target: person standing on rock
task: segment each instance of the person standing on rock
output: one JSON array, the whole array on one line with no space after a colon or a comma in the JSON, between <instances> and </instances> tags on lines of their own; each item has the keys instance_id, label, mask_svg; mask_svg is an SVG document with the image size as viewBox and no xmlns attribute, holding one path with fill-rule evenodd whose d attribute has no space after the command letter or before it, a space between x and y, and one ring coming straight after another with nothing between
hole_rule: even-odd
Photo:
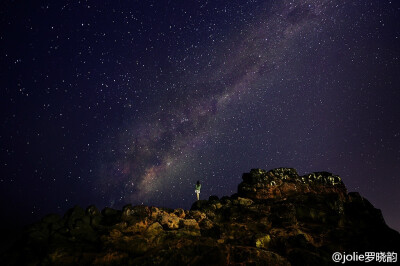
<instances>
[{"instance_id":1,"label":"person standing on rock","mask_svg":"<svg viewBox=\"0 0 400 266\"><path fill-rule=\"evenodd\" d=\"M201 187L200 181L197 181L197 182L195 186L195 192L197 195L197 200L199 200L199 196Z\"/></svg>"}]
</instances>

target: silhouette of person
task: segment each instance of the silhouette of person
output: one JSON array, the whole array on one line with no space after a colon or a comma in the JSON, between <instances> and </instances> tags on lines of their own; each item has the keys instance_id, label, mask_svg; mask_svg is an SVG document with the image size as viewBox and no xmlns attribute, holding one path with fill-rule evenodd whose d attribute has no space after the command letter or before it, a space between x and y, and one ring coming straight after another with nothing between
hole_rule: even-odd
<instances>
[{"instance_id":1,"label":"silhouette of person","mask_svg":"<svg viewBox=\"0 0 400 266\"><path fill-rule=\"evenodd\" d=\"M195 192L197 195L197 200L199 200L199 196L201 187L200 181L197 181L197 182L195 186Z\"/></svg>"}]
</instances>

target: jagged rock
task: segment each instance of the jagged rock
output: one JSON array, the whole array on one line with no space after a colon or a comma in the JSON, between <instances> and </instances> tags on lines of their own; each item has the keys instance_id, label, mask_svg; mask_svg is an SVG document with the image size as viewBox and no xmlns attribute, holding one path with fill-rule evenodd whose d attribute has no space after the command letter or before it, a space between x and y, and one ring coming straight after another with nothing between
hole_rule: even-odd
<instances>
[{"instance_id":1,"label":"jagged rock","mask_svg":"<svg viewBox=\"0 0 400 266\"><path fill-rule=\"evenodd\" d=\"M163 212L159 217L159 221L162 226L169 229L177 229L179 228L180 220L182 219L178 218L175 214L170 214L166 212Z\"/></svg>"},{"instance_id":2,"label":"jagged rock","mask_svg":"<svg viewBox=\"0 0 400 266\"><path fill-rule=\"evenodd\" d=\"M303 176L299 176L296 170L292 168L278 168L267 172L265 170L257 169L253 169L248 173L243 174L243 182L239 184L238 191L239 196L254 199L282 198L300 194L306 194L310 193L317 194L336 194L342 199L347 198L347 191L343 183L339 177L327 172L317 172L309 174Z\"/></svg>"},{"instance_id":3,"label":"jagged rock","mask_svg":"<svg viewBox=\"0 0 400 266\"><path fill-rule=\"evenodd\" d=\"M240 205L247 206L251 206L249 205L253 204L253 201L250 199L238 197L239 206Z\"/></svg>"},{"instance_id":4,"label":"jagged rock","mask_svg":"<svg viewBox=\"0 0 400 266\"><path fill-rule=\"evenodd\" d=\"M100 227L102 217L100 212L95 205L90 205L90 206L86 208L85 214L90 220L90 225L96 228L100 228L101 226Z\"/></svg>"},{"instance_id":5,"label":"jagged rock","mask_svg":"<svg viewBox=\"0 0 400 266\"><path fill-rule=\"evenodd\" d=\"M81 207L77 206L76 206L71 209L67 211L64 217L64 220L66 220L66 226L70 229L74 228L75 224L77 220L81 220L85 215L85 212Z\"/></svg>"},{"instance_id":6,"label":"jagged rock","mask_svg":"<svg viewBox=\"0 0 400 266\"><path fill-rule=\"evenodd\" d=\"M201 222L202 220L206 218L206 214L200 211L199 211L193 210L195 211L190 211L189 216L188 214L188 218L192 218L196 220L197 222Z\"/></svg>"},{"instance_id":7,"label":"jagged rock","mask_svg":"<svg viewBox=\"0 0 400 266\"><path fill-rule=\"evenodd\" d=\"M267 235L260 237L256 239L256 247L259 248L264 248L264 249L268 248L269 243L271 242L271 238L270 235L267 234Z\"/></svg>"},{"instance_id":8,"label":"jagged rock","mask_svg":"<svg viewBox=\"0 0 400 266\"><path fill-rule=\"evenodd\" d=\"M182 227L186 228L190 230L200 230L200 226L199 225L195 219L184 219L180 220L180 227Z\"/></svg>"},{"instance_id":9,"label":"jagged rock","mask_svg":"<svg viewBox=\"0 0 400 266\"><path fill-rule=\"evenodd\" d=\"M160 210L156 207L151 207L150 209L150 213L151 219L155 220L156 219L158 218L160 214Z\"/></svg>"},{"instance_id":10,"label":"jagged rock","mask_svg":"<svg viewBox=\"0 0 400 266\"><path fill-rule=\"evenodd\" d=\"M141 219L148 218L151 216L151 210L148 206L140 205L138 206L136 206L131 209L131 215L133 215Z\"/></svg>"},{"instance_id":11,"label":"jagged rock","mask_svg":"<svg viewBox=\"0 0 400 266\"><path fill-rule=\"evenodd\" d=\"M148 227L145 233L147 236L154 237L158 235L162 232L163 232L163 228L160 223L156 222L154 222Z\"/></svg>"},{"instance_id":12,"label":"jagged rock","mask_svg":"<svg viewBox=\"0 0 400 266\"><path fill-rule=\"evenodd\" d=\"M183 209L179 208L177 209L175 209L173 213L179 218L184 219L186 215L185 211Z\"/></svg>"},{"instance_id":13,"label":"jagged rock","mask_svg":"<svg viewBox=\"0 0 400 266\"><path fill-rule=\"evenodd\" d=\"M98 209L95 205L91 205L87 207L86 211L86 215L91 216L96 216L100 215L100 211Z\"/></svg>"},{"instance_id":14,"label":"jagged rock","mask_svg":"<svg viewBox=\"0 0 400 266\"><path fill-rule=\"evenodd\" d=\"M121 219L125 221L128 221L133 218L134 210L133 211L133 206L130 204L126 205L122 208L122 210Z\"/></svg>"},{"instance_id":15,"label":"jagged rock","mask_svg":"<svg viewBox=\"0 0 400 266\"><path fill-rule=\"evenodd\" d=\"M49 215L26 229L20 241L8 252L3 260L6 265L332 265L331 255L335 252L393 251L400 249L400 234L387 226L380 211L358 193L348 193L340 177L327 172L316 172L300 177L294 168L278 168L268 171L253 168L249 173L243 174L243 182L239 185L238 192L229 197L210 196L208 200L196 201L189 210L126 205L120 210L105 208L100 212L93 204L85 210L77 206L67 211L63 217L56 215Z\"/></svg>"},{"instance_id":16,"label":"jagged rock","mask_svg":"<svg viewBox=\"0 0 400 266\"><path fill-rule=\"evenodd\" d=\"M149 219L145 219L136 222L131 225L129 225L125 228L123 230L125 233L130 234L142 233L143 232L147 229L149 225L152 221Z\"/></svg>"}]
</instances>

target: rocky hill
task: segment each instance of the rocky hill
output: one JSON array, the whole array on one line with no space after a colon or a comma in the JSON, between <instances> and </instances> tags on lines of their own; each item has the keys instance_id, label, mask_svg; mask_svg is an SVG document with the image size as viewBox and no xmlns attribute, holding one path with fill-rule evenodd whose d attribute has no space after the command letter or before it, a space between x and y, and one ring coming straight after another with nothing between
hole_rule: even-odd
<instances>
[{"instance_id":1,"label":"rocky hill","mask_svg":"<svg viewBox=\"0 0 400 266\"><path fill-rule=\"evenodd\" d=\"M386 226L380 210L373 207L369 201L355 192L348 193L340 177L324 172L320 172L299 176L295 169L280 168L269 171L254 168L248 173L243 174L243 182L239 184L238 193L228 197L219 198L215 196L195 202L190 210L127 205L121 210L106 208L100 212L95 206L90 206L85 210L77 206L70 210L62 217L52 214L45 217L39 222L28 227L25 231L22 238L5 256L4 260L11 265L209 265L331 265L333 252L400 252L400 234Z\"/></svg>"}]
</instances>

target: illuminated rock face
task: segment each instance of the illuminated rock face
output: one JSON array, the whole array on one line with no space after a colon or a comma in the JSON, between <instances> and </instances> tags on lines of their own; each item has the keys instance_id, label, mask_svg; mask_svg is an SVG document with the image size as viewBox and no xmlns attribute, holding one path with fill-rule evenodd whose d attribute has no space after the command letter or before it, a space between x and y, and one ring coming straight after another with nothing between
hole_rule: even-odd
<instances>
[{"instance_id":1,"label":"illuminated rock face","mask_svg":"<svg viewBox=\"0 0 400 266\"><path fill-rule=\"evenodd\" d=\"M189 210L126 205L121 211L105 207L101 212L94 206L89 206L86 211L79 207L72 208L62 217L55 215L46 216L39 222L27 228L21 240L5 255L6 265L202 265L331 265L333 252L350 252L380 251L384 252L400 250L400 235L386 225L381 212L358 193L348 193L345 186L339 177L326 172L314 173L300 177L294 168L280 168L269 171L254 168L248 173L243 174L243 182L239 184L238 193L228 197L210 196L209 200L196 201Z\"/></svg>"},{"instance_id":2,"label":"illuminated rock face","mask_svg":"<svg viewBox=\"0 0 400 266\"><path fill-rule=\"evenodd\" d=\"M337 194L343 200L347 198L347 191L340 177L327 172L317 172L309 174L303 176L299 176L296 170L292 168L279 168L268 171L260 169L253 169L248 173L243 174L243 182L239 184L238 194L253 199L281 198L299 194L313 193L316 194Z\"/></svg>"}]
</instances>

